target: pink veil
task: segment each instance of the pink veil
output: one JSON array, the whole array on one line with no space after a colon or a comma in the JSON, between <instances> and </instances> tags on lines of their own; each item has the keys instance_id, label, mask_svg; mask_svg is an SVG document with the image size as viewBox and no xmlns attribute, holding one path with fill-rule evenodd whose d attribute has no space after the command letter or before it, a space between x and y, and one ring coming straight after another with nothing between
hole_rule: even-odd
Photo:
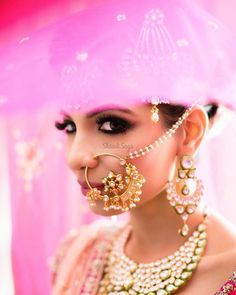
<instances>
[{"instance_id":1,"label":"pink veil","mask_svg":"<svg viewBox=\"0 0 236 295\"><path fill-rule=\"evenodd\" d=\"M170 99L175 103L190 104L196 100L202 104L216 102L231 109L236 110L235 55L235 38L224 25L189 1L175 0L151 0L141 1L127 0L125 1L107 1L101 6L74 14L50 26L23 38L17 43L0 50L0 73L1 155L0 176L0 191L5 201L1 217L11 219L12 230L10 224L6 234L12 233L11 256L15 294L49 294L50 282L48 262L49 258L54 252L59 239L70 229L98 219L90 213L74 179L67 169L63 156L63 138L53 130L55 111L74 104L79 107L88 107L107 102L118 102L122 104L141 100L150 96L162 99ZM205 196L210 205L236 224L234 209L234 174L230 168L236 164L234 147L236 146L236 117L232 114L232 120L221 135L206 142L199 158L199 169L206 187ZM223 124L228 118L228 112L223 112L220 117Z\"/></svg>"},{"instance_id":2,"label":"pink veil","mask_svg":"<svg viewBox=\"0 0 236 295\"><path fill-rule=\"evenodd\" d=\"M197 99L202 105L210 101L217 101L227 106L236 107L235 96L236 91L235 74L235 60L234 56L235 38L224 26L206 12L189 1L181 0L162 1L158 0L137 1L133 0L125 1L112 0L93 8L74 14L55 24L45 28L29 36L24 37L19 42L1 51L0 95L2 112L17 110L24 108L34 110L46 103L55 104L91 104L117 100L125 102L134 101L149 97L155 97L172 100L177 103L190 104Z\"/></svg>"}]
</instances>

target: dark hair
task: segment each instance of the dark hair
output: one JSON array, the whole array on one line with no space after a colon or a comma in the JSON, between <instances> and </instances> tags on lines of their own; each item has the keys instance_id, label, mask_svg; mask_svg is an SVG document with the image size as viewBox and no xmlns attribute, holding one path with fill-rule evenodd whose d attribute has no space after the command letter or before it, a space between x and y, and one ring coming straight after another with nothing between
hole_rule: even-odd
<instances>
[{"instance_id":1,"label":"dark hair","mask_svg":"<svg viewBox=\"0 0 236 295\"><path fill-rule=\"evenodd\" d=\"M169 128L174 124L176 123L179 118L179 117L183 115L187 108L186 107L181 105L163 104L159 104L158 107L164 118L167 128ZM212 119L216 114L218 109L218 105L214 103L212 103L204 106L205 109L208 115L209 119Z\"/></svg>"}]
</instances>

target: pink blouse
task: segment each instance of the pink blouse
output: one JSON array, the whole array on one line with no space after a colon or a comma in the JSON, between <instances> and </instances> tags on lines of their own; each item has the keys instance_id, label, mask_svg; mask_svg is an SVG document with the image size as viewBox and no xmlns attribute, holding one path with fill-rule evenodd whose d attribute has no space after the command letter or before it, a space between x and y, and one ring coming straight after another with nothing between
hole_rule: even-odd
<instances>
[{"instance_id":1,"label":"pink blouse","mask_svg":"<svg viewBox=\"0 0 236 295\"><path fill-rule=\"evenodd\" d=\"M94 224L81 227L79 234L75 231L68 234L60 243L57 251L52 261L52 295L96 295L103 273L106 253L110 243L120 231L125 224L114 227L109 225L101 226ZM232 295L236 295L236 271L215 295L223 295L227 294Z\"/></svg>"},{"instance_id":2,"label":"pink blouse","mask_svg":"<svg viewBox=\"0 0 236 295\"><path fill-rule=\"evenodd\" d=\"M220 291L219 291L214 295L226 295L224 294L236 295L236 270L233 275L229 278L228 282L223 285Z\"/></svg>"}]
</instances>

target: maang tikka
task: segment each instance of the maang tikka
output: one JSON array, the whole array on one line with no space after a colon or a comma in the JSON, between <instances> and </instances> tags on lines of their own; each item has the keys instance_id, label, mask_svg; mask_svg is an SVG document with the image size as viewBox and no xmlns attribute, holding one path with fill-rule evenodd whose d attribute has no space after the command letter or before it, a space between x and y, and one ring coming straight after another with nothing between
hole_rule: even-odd
<instances>
[{"instance_id":1,"label":"maang tikka","mask_svg":"<svg viewBox=\"0 0 236 295\"><path fill-rule=\"evenodd\" d=\"M158 102L154 100L152 100L151 116L151 120L155 123L157 123L159 120L159 110L157 106L158 104Z\"/></svg>"},{"instance_id":2,"label":"maang tikka","mask_svg":"<svg viewBox=\"0 0 236 295\"><path fill-rule=\"evenodd\" d=\"M126 176L121 173L117 174L113 171L109 171L106 177L101 180L104 185L104 190L105 194L102 194L102 191L96 188L94 188L90 185L88 177L88 171L89 167L86 165L85 172L85 179L90 189L90 191L86 194L86 198L92 207L97 201L101 200L104 204L104 210L108 211L111 210L117 210L126 211L136 206L140 199L142 193L141 189L146 180L142 174L140 174L135 165L128 162L129 159L133 159L141 157L148 153L153 149L159 146L169 139L173 135L189 114L192 109L191 105L172 127L168 130L161 136L152 143L144 147L130 153L123 158L117 155L110 153L101 153L94 155L94 159L103 156L109 156L114 157L118 159L120 164L125 168Z\"/></svg>"},{"instance_id":3,"label":"maang tikka","mask_svg":"<svg viewBox=\"0 0 236 295\"><path fill-rule=\"evenodd\" d=\"M155 123L157 123L159 120L159 110L158 105L161 104L168 104L169 102L165 100L161 101L158 99L152 98L150 102L151 102L152 107L151 108L151 120Z\"/></svg>"},{"instance_id":4,"label":"maang tikka","mask_svg":"<svg viewBox=\"0 0 236 295\"><path fill-rule=\"evenodd\" d=\"M177 170L177 174L172 181L168 181L167 188L167 198L171 206L175 209L176 213L180 215L183 221L183 227L178 231L183 237L187 236L189 232L189 228L187 222L189 215L194 213L200 201L201 197L203 193L203 185L201 180L196 178L196 170L194 162L193 156L189 155L185 155L181 157L179 162L179 166Z\"/></svg>"}]
</instances>

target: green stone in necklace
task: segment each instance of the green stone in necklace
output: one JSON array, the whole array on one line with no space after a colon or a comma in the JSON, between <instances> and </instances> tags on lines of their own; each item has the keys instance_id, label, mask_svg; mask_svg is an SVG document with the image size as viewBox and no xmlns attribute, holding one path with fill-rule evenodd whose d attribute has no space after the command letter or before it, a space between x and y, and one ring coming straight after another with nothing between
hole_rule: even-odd
<instances>
[{"instance_id":1,"label":"green stone in necklace","mask_svg":"<svg viewBox=\"0 0 236 295\"><path fill-rule=\"evenodd\" d=\"M204 252L207 240L206 225L206 219L202 223L197 226L193 233L183 245L174 253L164 258L151 263L137 263L126 256L124 252L124 246L129 236L131 229L129 225L121 232L120 236L115 239L107 256L104 272L104 276L100 284L98 295L134 295L138 294L159 295L166 295L176 293L191 278L194 271L197 267Z\"/></svg>"}]
</instances>

